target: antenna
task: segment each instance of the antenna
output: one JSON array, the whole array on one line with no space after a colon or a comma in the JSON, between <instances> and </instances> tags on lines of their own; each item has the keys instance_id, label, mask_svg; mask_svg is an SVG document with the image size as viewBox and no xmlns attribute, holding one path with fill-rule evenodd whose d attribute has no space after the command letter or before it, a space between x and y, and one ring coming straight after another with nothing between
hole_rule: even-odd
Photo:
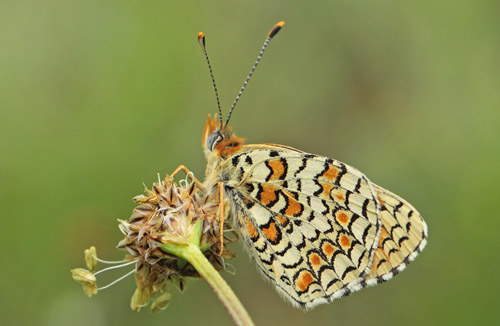
<instances>
[{"instance_id":1,"label":"antenna","mask_svg":"<svg viewBox=\"0 0 500 326\"><path fill-rule=\"evenodd\" d=\"M261 59L264 52L267 46L273 37L278 33L285 23L282 21L280 21L270 30L257 58L257 59L253 66L242 87L237 95L235 100L229 112L225 125L227 126L228 123L234 108L241 96L256 68ZM207 59L208 61L208 56Z\"/></svg>"},{"instance_id":2,"label":"antenna","mask_svg":"<svg viewBox=\"0 0 500 326\"><path fill-rule=\"evenodd\" d=\"M205 41L205 37L204 33L200 32L199 34L198 32L198 41L204 53L208 66L214 89L217 102L218 109L219 111L220 129L222 129L223 124L221 107L219 97L215 80L211 65L209 59L206 49Z\"/></svg>"}]
</instances>

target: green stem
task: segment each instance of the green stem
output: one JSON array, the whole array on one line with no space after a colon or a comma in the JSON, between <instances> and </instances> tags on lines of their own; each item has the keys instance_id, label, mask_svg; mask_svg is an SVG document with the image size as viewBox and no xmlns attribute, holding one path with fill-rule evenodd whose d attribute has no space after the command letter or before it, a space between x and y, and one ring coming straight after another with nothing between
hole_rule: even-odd
<instances>
[{"instance_id":1,"label":"green stem","mask_svg":"<svg viewBox=\"0 0 500 326\"><path fill-rule=\"evenodd\" d=\"M182 254L184 259L190 262L202 277L206 280L222 302L237 325L254 325L253 321L233 291L202 253L198 246L190 244L185 247Z\"/></svg>"},{"instance_id":2,"label":"green stem","mask_svg":"<svg viewBox=\"0 0 500 326\"><path fill-rule=\"evenodd\" d=\"M200 241L202 233L202 221L198 220L193 229L191 235L186 243L168 243L161 246L163 250L175 255L188 261L209 284L226 308L236 324L239 325L250 326L254 325L253 321L233 291L204 255L200 248Z\"/></svg>"}]
</instances>

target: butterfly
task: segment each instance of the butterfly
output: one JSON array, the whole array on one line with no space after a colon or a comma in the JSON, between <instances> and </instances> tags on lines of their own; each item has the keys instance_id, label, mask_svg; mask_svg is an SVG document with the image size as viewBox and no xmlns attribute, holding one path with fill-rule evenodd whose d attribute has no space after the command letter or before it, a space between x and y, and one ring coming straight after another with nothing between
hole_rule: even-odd
<instances>
[{"instance_id":1,"label":"butterfly","mask_svg":"<svg viewBox=\"0 0 500 326\"><path fill-rule=\"evenodd\" d=\"M247 250L261 272L274 286L284 299L296 306L308 309L346 295L365 287L387 281L403 270L424 248L427 238L427 226L418 211L407 201L370 181L362 172L342 162L323 156L311 154L286 146L275 144L244 144L243 139L235 135L227 124L233 110L269 42L285 24L280 21L271 30L251 71L230 110L227 120L223 123L217 89L206 50L204 33L200 33L198 37L209 67L219 107L219 118L208 116L202 136L202 143L207 160L205 189L220 200L221 219L231 219Z\"/></svg>"}]
</instances>

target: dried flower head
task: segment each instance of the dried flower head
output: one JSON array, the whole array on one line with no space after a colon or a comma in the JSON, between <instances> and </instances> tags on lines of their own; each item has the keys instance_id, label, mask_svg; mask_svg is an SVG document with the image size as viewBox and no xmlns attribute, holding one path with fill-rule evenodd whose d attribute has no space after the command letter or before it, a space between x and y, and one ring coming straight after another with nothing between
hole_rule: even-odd
<instances>
[{"instance_id":1,"label":"dried flower head","mask_svg":"<svg viewBox=\"0 0 500 326\"><path fill-rule=\"evenodd\" d=\"M146 195L135 196L134 201L139 204L134 210L128 221L120 221L120 228L126 237L119 243L118 248L125 248L129 254L125 259L137 261L135 277L137 285L138 296L134 295L132 302L132 308L139 307L150 298L163 293L169 280L175 282L179 288L183 289L183 276L199 277L198 272L185 260L166 251L164 245L173 244L187 244L195 237L200 237L198 243L208 259L217 270L225 268L224 259L233 257L227 252L221 256L217 255L221 244L218 240L219 228L217 217L218 205L208 200L208 196L201 194L197 187L193 177L190 173L187 178L181 181L179 186L172 182L172 178L168 176L163 180L153 184L152 190L146 189ZM201 234L196 230L201 227Z\"/></svg>"},{"instance_id":2,"label":"dried flower head","mask_svg":"<svg viewBox=\"0 0 500 326\"><path fill-rule=\"evenodd\" d=\"M94 273L81 269L76 269L86 276L82 284L89 284L88 279L94 277L95 286L95 275L107 270L135 264L134 270L108 285L98 290L103 289L134 273L137 287L131 299L131 308L138 311L152 300L151 311L159 311L165 309L169 302L171 296L167 289L172 282L182 291L184 287L184 277L200 277L195 268L177 252L178 248L194 244L199 247L209 262L218 270L226 268L225 260L234 257L219 240L218 204L201 191L197 186L192 173L188 173L187 177L176 184L170 175L154 184L151 190L145 189L145 195L140 195L132 198L138 205L133 211L131 217L126 221L120 220L119 228L126 237L118 243L118 247L128 251L124 261L114 262L108 262L97 258L95 247L85 250L85 260L89 270L94 271L97 262L110 263L116 265ZM85 291L94 294L98 289L91 289ZM227 242L232 241L224 237ZM223 249L220 256L221 245Z\"/></svg>"}]
</instances>

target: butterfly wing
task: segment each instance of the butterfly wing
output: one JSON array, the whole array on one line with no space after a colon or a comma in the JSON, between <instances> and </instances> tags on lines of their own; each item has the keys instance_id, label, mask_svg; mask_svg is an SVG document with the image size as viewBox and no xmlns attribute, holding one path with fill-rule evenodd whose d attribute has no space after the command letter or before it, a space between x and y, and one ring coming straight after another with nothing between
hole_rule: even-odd
<instances>
[{"instance_id":1,"label":"butterfly wing","mask_svg":"<svg viewBox=\"0 0 500 326\"><path fill-rule=\"evenodd\" d=\"M380 219L382 224L381 231L370 272L360 284L361 287L377 284L388 280L406 268L409 263L414 260L419 253L423 250L427 242L427 225L421 216L415 208L405 200L383 188L376 185L372 184L378 196L381 206Z\"/></svg>"},{"instance_id":2,"label":"butterfly wing","mask_svg":"<svg viewBox=\"0 0 500 326\"><path fill-rule=\"evenodd\" d=\"M224 162L220 171L232 171L221 178L225 185L226 198L230 198L237 226L260 270L272 280L281 294L293 304L307 308L330 301L360 288L359 284L370 271L371 263L378 244L381 227L379 216L381 207L373 184L358 170L338 161L277 145L246 145L243 150Z\"/></svg>"}]
</instances>

